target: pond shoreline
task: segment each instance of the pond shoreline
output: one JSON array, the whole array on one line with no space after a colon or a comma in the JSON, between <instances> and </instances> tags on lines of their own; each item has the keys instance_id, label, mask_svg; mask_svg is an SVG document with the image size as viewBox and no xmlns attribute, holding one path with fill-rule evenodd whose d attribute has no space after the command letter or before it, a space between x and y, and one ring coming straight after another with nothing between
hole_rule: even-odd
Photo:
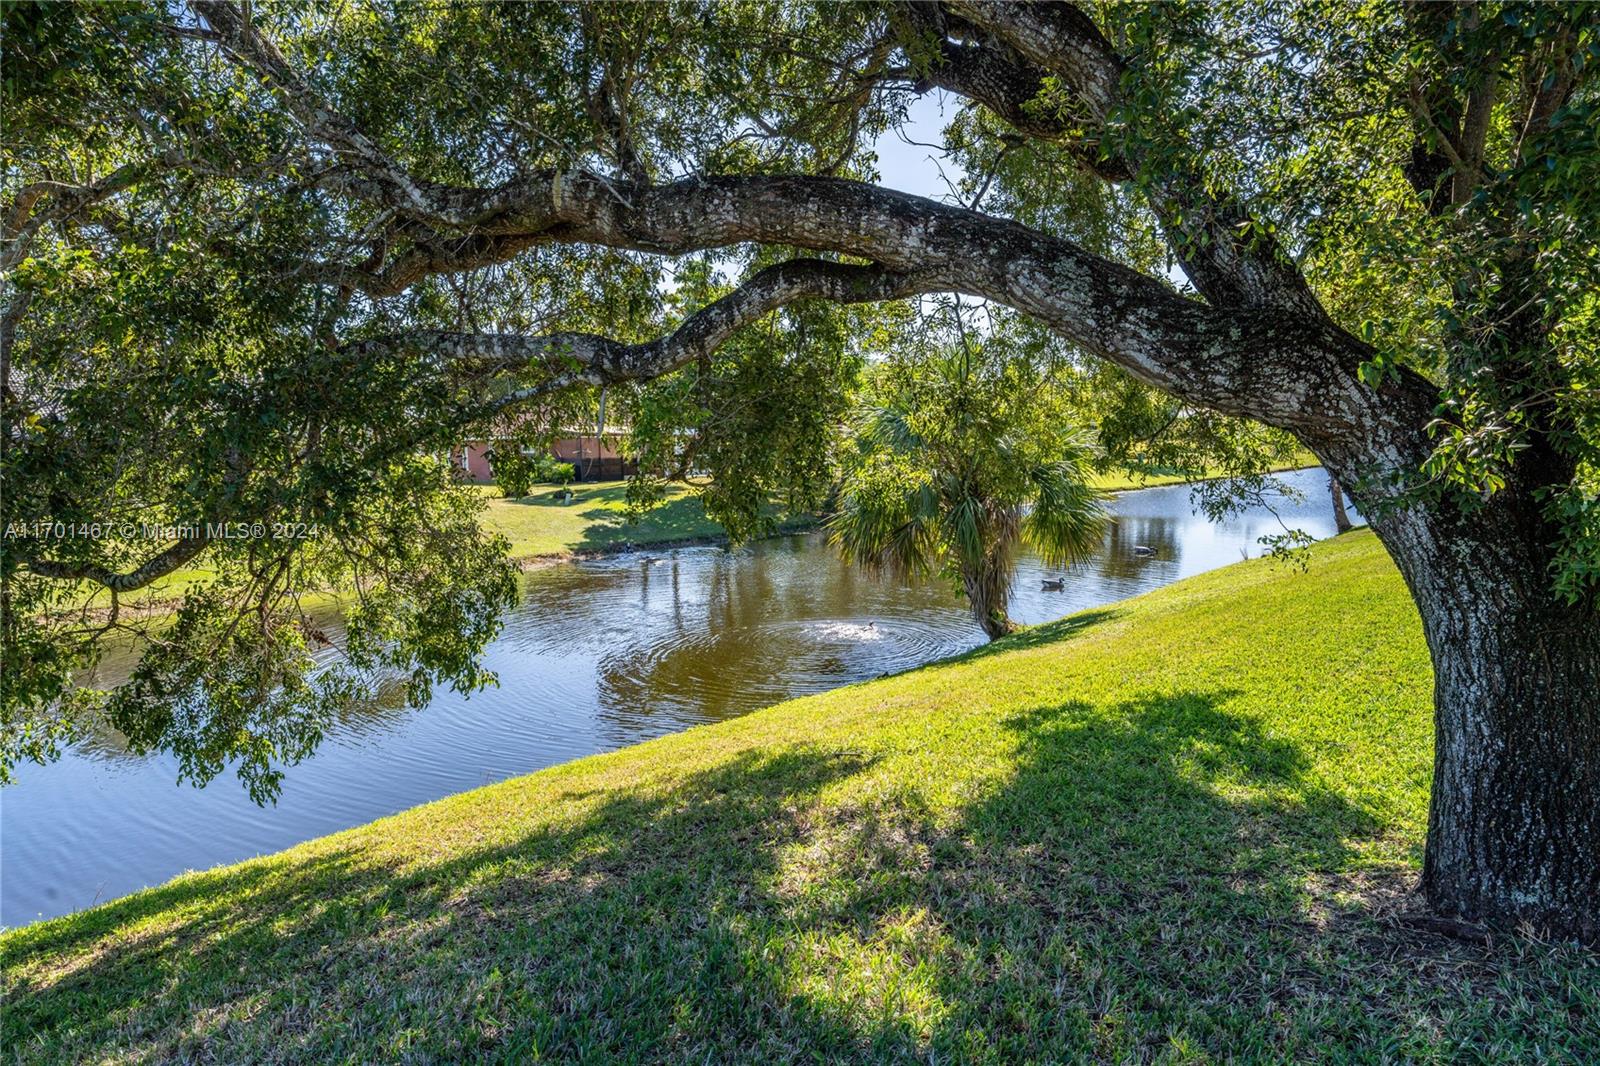
<instances>
[{"instance_id":1,"label":"pond shoreline","mask_svg":"<svg viewBox=\"0 0 1600 1066\"><path fill-rule=\"evenodd\" d=\"M200 1050L229 1059L269 1060L289 1046L302 1058L386 1060L399 1048L449 1062L535 1046L553 1058L620 1057L677 1040L685 1017L728 1019L731 1049L798 1048L848 1059L858 1031L880 1024L883 1057L915 1057L931 1031L952 1053L1012 1038L1014 1013L996 1014L997 994L1082 1022L1043 1031L1047 1044L1009 1044L1016 1057L1078 1058L1100 1047L1091 1021L1108 998L1126 1004L1127 1048L1155 1047L1176 1031L1206 1031L1213 1046L1368 1058L1392 1047L1398 1019L1423 1019L1419 1057L1461 1058L1520 1034L1557 1058L1588 1061L1581 1005L1600 956L1512 935L1473 945L1417 931L1415 886L1426 819L1432 694L1425 642L1402 581L1371 533L1358 531L1312 547L1317 580L1256 560L1200 574L1107 611L1089 611L883 681L843 688L462 792L249 860L178 877L147 891L0 934L8 997L0 1039L40 1061L183 1058ZM1197 997L1196 978L1222 988L1275 988L1294 974L1264 1043L1261 999ZM834 995L834 1015L793 1009L796 986ZM1498 991L1490 998L1455 978L1466 967ZM885 1006L854 991L888 985L900 990ZM1063 982L1063 966L1098 977ZM1040 945L1061 963L1035 964Z\"/></svg>"},{"instance_id":2,"label":"pond shoreline","mask_svg":"<svg viewBox=\"0 0 1600 1066\"><path fill-rule=\"evenodd\" d=\"M556 555L553 544L522 544L521 596L483 656L499 683L471 693L436 691L424 710L385 700L337 716L314 756L295 766L277 805L263 811L226 779L204 789L174 787L180 768L172 755L129 756L114 736L88 738L49 767L26 768L5 796L6 869L1 923L14 924L58 914L165 880L174 873L263 854L455 792L801 696L890 675L966 652L985 642L949 582L900 580L850 567L827 545L814 517L725 551L726 538L681 520L681 507L666 536L621 538L614 519L602 517L605 535ZM1112 514L1101 550L1071 573L1024 554L1012 595L1013 618L1030 627L1077 612L1098 609L1257 551L1256 536L1279 523L1278 512L1245 513L1218 524L1194 513L1188 486L1181 484L1120 491L1107 500ZM1281 518L1323 537L1333 532L1321 473L1313 470L1284 476L1302 502L1283 501ZM569 533L591 518L583 500L547 520L550 505L517 509Z\"/></svg>"},{"instance_id":3,"label":"pond shoreline","mask_svg":"<svg viewBox=\"0 0 1600 1066\"><path fill-rule=\"evenodd\" d=\"M724 532L680 537L645 538L551 552L514 553L508 560L524 573L563 563L583 562L650 549L670 550L679 548L729 544L730 538ZM156 597L120 604L119 618L131 621L148 621L173 614L183 600L181 595ZM1125 477L1099 487L1109 496L1178 484L1197 484L1226 479L1222 477L1188 479L1153 473L1145 483L1135 483L1132 477ZM818 530L825 523L824 516L809 516L780 526L770 533L750 539L749 543ZM102 624L110 619L110 607L78 608L53 612L53 618L80 617L88 622ZM1302 457L1295 464L1274 468L1269 474L1286 474L1319 466L1313 457ZM307 603L316 606L335 604L345 597L338 593L315 592L308 594ZM534 499L531 494L517 501Z\"/></svg>"},{"instance_id":4,"label":"pond shoreline","mask_svg":"<svg viewBox=\"0 0 1600 1066\"><path fill-rule=\"evenodd\" d=\"M696 536L650 540L617 542L592 548L552 553L540 553L515 557L511 561L524 572L562 564L588 561L648 550L671 550L691 547L728 545L731 539L725 534L709 534ZM780 527L772 532L751 538L744 543L755 543L782 537L813 532L821 528L825 521L821 517Z\"/></svg>"},{"instance_id":5,"label":"pond shoreline","mask_svg":"<svg viewBox=\"0 0 1600 1066\"><path fill-rule=\"evenodd\" d=\"M521 570L526 572L553 565L602 559L632 552L657 549L668 550L681 548L730 544L730 537L725 533L673 538L622 541L590 548L519 555L510 559ZM1181 484L1193 485L1228 479L1224 476L1188 480L1164 475L1153 475L1146 483L1135 483L1129 477L1101 489L1109 496L1115 497L1126 493ZM819 530L826 524L826 516L817 515L788 524L782 524L772 532L751 538L746 544ZM1273 468L1267 474L1288 474L1321 466L1313 457L1312 461Z\"/></svg>"}]
</instances>

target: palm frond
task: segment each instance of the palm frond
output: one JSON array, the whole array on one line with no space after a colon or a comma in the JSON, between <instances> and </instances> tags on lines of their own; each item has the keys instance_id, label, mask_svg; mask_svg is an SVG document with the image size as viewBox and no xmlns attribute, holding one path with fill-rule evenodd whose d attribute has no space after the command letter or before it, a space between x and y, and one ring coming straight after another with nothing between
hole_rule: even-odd
<instances>
[{"instance_id":1,"label":"palm frond","mask_svg":"<svg viewBox=\"0 0 1600 1066\"><path fill-rule=\"evenodd\" d=\"M860 421L862 436L870 448L904 455L913 454L924 447L924 441L911 425L906 411L896 406L890 405L870 408L863 412Z\"/></svg>"},{"instance_id":2,"label":"palm frond","mask_svg":"<svg viewBox=\"0 0 1600 1066\"><path fill-rule=\"evenodd\" d=\"M1082 464L1069 460L1039 466L1029 476L1035 487L1033 506L1022 523L1022 537L1050 566L1068 566L1082 562L1100 548L1103 542L1106 514L1103 504L1104 494L1090 485Z\"/></svg>"},{"instance_id":3,"label":"palm frond","mask_svg":"<svg viewBox=\"0 0 1600 1066\"><path fill-rule=\"evenodd\" d=\"M827 522L830 541L851 561L870 567L882 567L901 574L922 574L934 568L939 561L939 509L937 495L926 478L920 478L895 464L881 461L855 475L846 485L836 512Z\"/></svg>"}]
</instances>

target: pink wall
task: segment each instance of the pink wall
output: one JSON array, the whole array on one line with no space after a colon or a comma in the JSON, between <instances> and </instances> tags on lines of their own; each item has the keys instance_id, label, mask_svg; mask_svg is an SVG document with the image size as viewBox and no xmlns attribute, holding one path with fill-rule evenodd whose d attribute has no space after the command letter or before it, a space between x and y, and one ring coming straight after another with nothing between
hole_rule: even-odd
<instances>
[{"instance_id":1,"label":"pink wall","mask_svg":"<svg viewBox=\"0 0 1600 1066\"><path fill-rule=\"evenodd\" d=\"M487 442L475 441L452 449L451 458L452 464L464 472L465 480L477 483L487 483L492 481L492 470L487 456L490 446Z\"/></svg>"},{"instance_id":2,"label":"pink wall","mask_svg":"<svg viewBox=\"0 0 1600 1066\"><path fill-rule=\"evenodd\" d=\"M635 469L634 463L623 461L617 436L609 434L598 443L593 436L556 438L551 444L551 455L561 461L573 463L581 479L586 470L595 477L619 478L630 475ZM465 480L476 483L489 483L493 481L492 466L487 455L494 445L487 441L471 441L452 449L451 462L463 473ZM591 465L596 459L608 462ZM507 442L503 446L516 446Z\"/></svg>"}]
</instances>

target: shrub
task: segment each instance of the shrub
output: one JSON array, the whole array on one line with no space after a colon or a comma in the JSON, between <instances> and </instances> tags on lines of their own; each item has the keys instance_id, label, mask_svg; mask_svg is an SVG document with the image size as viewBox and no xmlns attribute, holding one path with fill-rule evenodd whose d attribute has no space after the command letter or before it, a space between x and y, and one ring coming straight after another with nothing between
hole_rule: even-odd
<instances>
[{"instance_id":1,"label":"shrub","mask_svg":"<svg viewBox=\"0 0 1600 1066\"><path fill-rule=\"evenodd\" d=\"M488 457L495 481L507 498L518 498L530 495L535 480L540 480L539 471L542 458L526 456L515 445L506 448L491 450Z\"/></svg>"},{"instance_id":2,"label":"shrub","mask_svg":"<svg viewBox=\"0 0 1600 1066\"><path fill-rule=\"evenodd\" d=\"M540 461L536 477L540 482L549 482L564 486L570 483L575 475L575 466L571 463L557 460L547 457Z\"/></svg>"}]
</instances>

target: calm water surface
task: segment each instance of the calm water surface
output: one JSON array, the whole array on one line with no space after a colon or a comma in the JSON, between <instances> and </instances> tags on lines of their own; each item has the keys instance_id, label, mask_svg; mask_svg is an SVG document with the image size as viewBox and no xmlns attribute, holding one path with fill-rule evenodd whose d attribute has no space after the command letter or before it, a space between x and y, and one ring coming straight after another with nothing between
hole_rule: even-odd
<instances>
[{"instance_id":1,"label":"calm water surface","mask_svg":"<svg viewBox=\"0 0 1600 1066\"><path fill-rule=\"evenodd\" d=\"M526 575L523 599L486 655L500 685L467 698L441 690L426 709L366 713L343 720L314 757L289 771L277 806L255 807L229 773L202 789L176 785L175 759L129 756L111 739L81 746L50 766L24 766L15 785L0 791L0 925L13 926L68 912L166 880L177 873L244 859L473 787L702 723L724 719L788 698L908 668L980 645L984 638L953 591L942 583L909 584L846 567L817 533L768 540L731 553L715 546L649 551L539 569ZM1187 486L1125 492L1111 503L1115 518L1099 556L1067 577L1064 591L1042 591L1040 578L1057 575L1030 557L1022 561L1010 612L1020 622L1037 623L1128 597L1262 551L1256 538L1282 529L1264 509L1216 525L1193 513ZM1334 532L1324 473L1309 469L1283 476L1307 498L1274 502L1284 521L1319 538Z\"/></svg>"}]
</instances>

